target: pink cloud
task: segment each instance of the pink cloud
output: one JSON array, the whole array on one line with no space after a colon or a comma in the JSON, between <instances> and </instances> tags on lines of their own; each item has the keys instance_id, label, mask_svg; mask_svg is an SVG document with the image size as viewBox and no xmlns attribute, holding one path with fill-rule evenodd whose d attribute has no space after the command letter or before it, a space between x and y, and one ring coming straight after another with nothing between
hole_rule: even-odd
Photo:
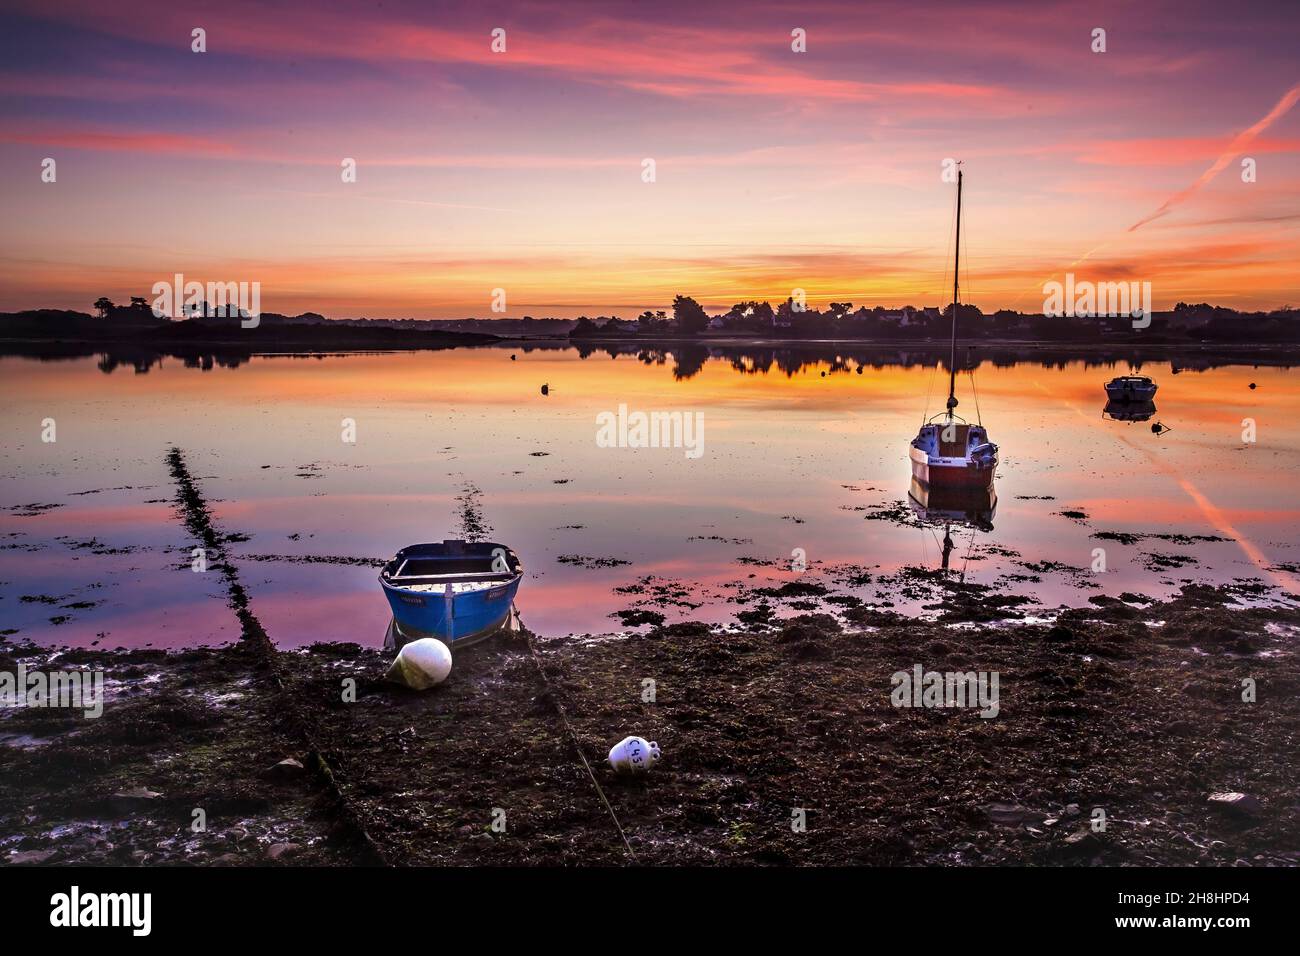
<instances>
[{"instance_id":1,"label":"pink cloud","mask_svg":"<svg viewBox=\"0 0 1300 956\"><path fill-rule=\"evenodd\" d=\"M819 60L790 53L788 34L701 26L677 27L603 19L585 22L581 28L561 25L549 31L521 25L507 28L507 53L492 53L488 29L445 28L316 10L307 15L300 10L249 8L236 3L202 13L210 49L278 59L294 56L356 60L381 66L404 60L434 64L470 64L505 70L541 69L589 82L604 82L668 96L762 96L794 101L873 103L907 98L936 109L953 100L993 103L1011 94L1003 85L967 82L865 81L818 74ZM97 4L82 5L72 19L94 23L98 29L120 36L176 46L187 40L196 14L174 10L170 4L144 4L153 8L128 22ZM67 8L48 15L69 15ZM777 62L782 55L791 65Z\"/></svg>"},{"instance_id":2,"label":"pink cloud","mask_svg":"<svg viewBox=\"0 0 1300 956\"><path fill-rule=\"evenodd\" d=\"M1227 147L1232 146L1232 140L1218 137L1177 138L1172 137L1101 141L1092 141L1077 147L1073 144L1058 144L1049 151L1059 153L1077 153L1078 161L1099 165L1122 166L1177 166L1219 157ZM1281 153L1300 152L1300 138L1256 139L1251 148L1254 153Z\"/></svg>"}]
</instances>

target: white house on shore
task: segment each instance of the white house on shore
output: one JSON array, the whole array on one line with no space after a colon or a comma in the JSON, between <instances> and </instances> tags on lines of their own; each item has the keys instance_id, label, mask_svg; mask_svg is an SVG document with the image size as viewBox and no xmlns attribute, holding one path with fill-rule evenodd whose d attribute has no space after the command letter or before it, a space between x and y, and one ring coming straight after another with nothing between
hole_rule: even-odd
<instances>
[{"instance_id":1,"label":"white house on shore","mask_svg":"<svg viewBox=\"0 0 1300 956\"><path fill-rule=\"evenodd\" d=\"M904 328L914 324L914 319L916 312L912 307L908 306L895 310L885 310L881 316L882 320L893 324L901 328Z\"/></svg>"},{"instance_id":2,"label":"white house on shore","mask_svg":"<svg viewBox=\"0 0 1300 956\"><path fill-rule=\"evenodd\" d=\"M885 310L881 317L883 321L887 321L901 328L916 327L937 322L942 317L939 308L931 307L917 309L911 306L905 306L896 310Z\"/></svg>"}]
</instances>

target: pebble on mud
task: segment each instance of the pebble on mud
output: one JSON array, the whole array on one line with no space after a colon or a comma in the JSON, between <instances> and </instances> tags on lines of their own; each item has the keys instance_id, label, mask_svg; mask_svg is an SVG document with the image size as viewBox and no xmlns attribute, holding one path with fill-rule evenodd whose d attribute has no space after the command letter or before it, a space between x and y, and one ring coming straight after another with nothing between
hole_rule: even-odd
<instances>
[{"instance_id":1,"label":"pebble on mud","mask_svg":"<svg viewBox=\"0 0 1300 956\"><path fill-rule=\"evenodd\" d=\"M276 843L267 848L266 854L268 859L272 861L277 861L286 856L291 855L296 852L301 848L299 844L293 843Z\"/></svg>"},{"instance_id":2,"label":"pebble on mud","mask_svg":"<svg viewBox=\"0 0 1300 956\"><path fill-rule=\"evenodd\" d=\"M109 802L113 809L122 812L129 812L141 806L156 800L163 795L159 792L153 791L145 787L136 787L117 792L111 795Z\"/></svg>"},{"instance_id":3,"label":"pebble on mud","mask_svg":"<svg viewBox=\"0 0 1300 956\"><path fill-rule=\"evenodd\" d=\"M276 763L265 771L265 776L274 779L285 779L295 777L305 769L303 763L296 758L290 757Z\"/></svg>"},{"instance_id":4,"label":"pebble on mud","mask_svg":"<svg viewBox=\"0 0 1300 956\"><path fill-rule=\"evenodd\" d=\"M1262 808L1258 799L1251 795L1239 792L1218 792L1209 794L1207 801L1212 807L1245 816L1255 816L1259 814Z\"/></svg>"},{"instance_id":5,"label":"pebble on mud","mask_svg":"<svg viewBox=\"0 0 1300 956\"><path fill-rule=\"evenodd\" d=\"M12 854L7 858L6 862L11 865L38 865L44 863L54 856L55 851L51 850L44 850L42 851L24 851Z\"/></svg>"}]
</instances>

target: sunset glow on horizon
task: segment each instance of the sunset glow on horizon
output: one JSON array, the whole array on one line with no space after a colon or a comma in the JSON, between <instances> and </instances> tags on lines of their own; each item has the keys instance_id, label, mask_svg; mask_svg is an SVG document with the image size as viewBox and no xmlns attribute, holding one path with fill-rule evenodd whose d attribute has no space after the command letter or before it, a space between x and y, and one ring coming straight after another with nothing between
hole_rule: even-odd
<instances>
[{"instance_id":1,"label":"sunset glow on horizon","mask_svg":"<svg viewBox=\"0 0 1300 956\"><path fill-rule=\"evenodd\" d=\"M1300 77L1290 5L1015 3L611 4L553 7L515 1L469 11L438 3L135 3L130 13L80 0L27 10L6 1L0 154L7 224L0 249L0 310L90 307L101 294L120 302L179 272L195 279L260 281L264 311L392 318L633 316L687 293L715 312L747 298L778 302L801 287L812 305L942 305L949 296L953 187L939 177L944 158L961 159L965 171L963 297L984 309L1042 310L1043 283L1070 270L1082 279L1151 282L1155 309L1201 300L1248 310L1300 305ZM43 158L57 159L57 182L41 181ZM807 53L791 51L793 29L807 31ZM191 52L193 28L206 30L206 53ZM343 159L356 159L357 182L341 181ZM507 312L491 312L495 288L507 290ZM491 51L493 29L506 30L506 52ZM1091 51L1093 29L1106 30L1106 52ZM1241 160L1255 160L1256 181L1243 181ZM643 160L654 159L655 182L642 181Z\"/></svg>"}]
</instances>

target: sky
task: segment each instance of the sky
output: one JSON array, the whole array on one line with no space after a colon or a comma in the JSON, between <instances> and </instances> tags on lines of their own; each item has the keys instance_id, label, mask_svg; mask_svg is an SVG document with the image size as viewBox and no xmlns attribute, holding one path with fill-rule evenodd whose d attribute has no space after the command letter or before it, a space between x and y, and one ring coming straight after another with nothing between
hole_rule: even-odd
<instances>
[{"instance_id":1,"label":"sky","mask_svg":"<svg viewBox=\"0 0 1300 956\"><path fill-rule=\"evenodd\" d=\"M190 281L260 281L263 311L343 316L446 318L636 314L687 293L718 312L743 299L781 300L801 288L814 308L835 300L870 306L941 305L950 298L954 186L941 176L945 159L961 159L964 172L962 298L986 309L1041 311L1048 280L1150 281L1155 308L1204 301L1251 310L1300 305L1300 7L1286 3L825 2L651 3L223 2L58 0L37 5L0 0L0 309L89 307L102 294L121 302L180 272ZM192 52L194 28L205 30L206 53ZM342 162L356 160L356 182L343 182ZM55 182L42 181L43 159L55 159ZM806 32L806 53L792 50L793 30ZM494 29L505 30L505 52L492 51ZM504 289L505 312L493 312L494 289ZM1105 52L1093 52L1095 29L1105 30ZM1244 160L1254 160L1254 182L1242 181Z\"/></svg>"}]
</instances>

